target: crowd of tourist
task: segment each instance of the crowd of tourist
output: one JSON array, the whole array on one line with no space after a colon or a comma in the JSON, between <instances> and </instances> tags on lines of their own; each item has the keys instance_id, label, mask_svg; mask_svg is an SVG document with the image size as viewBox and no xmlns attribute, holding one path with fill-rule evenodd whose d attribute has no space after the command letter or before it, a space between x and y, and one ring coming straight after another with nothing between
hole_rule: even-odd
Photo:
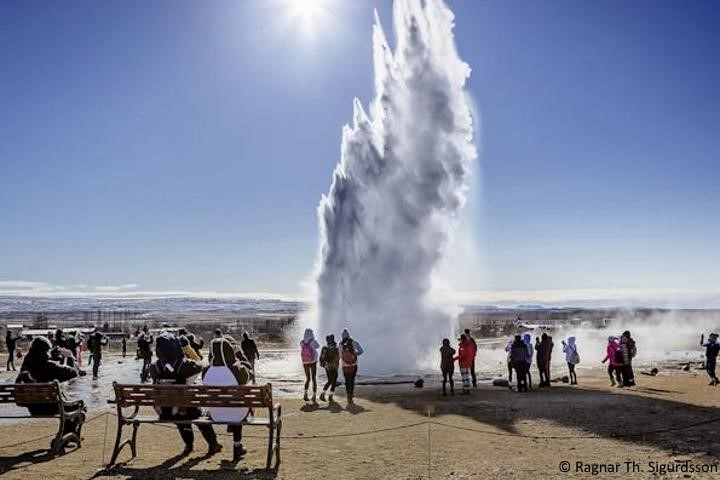
<instances>
[{"instance_id":1,"label":"crowd of tourist","mask_svg":"<svg viewBox=\"0 0 720 480\"><path fill-rule=\"evenodd\" d=\"M342 330L340 344L338 345L333 334L327 335L325 344L319 354L320 345L315 339L313 330L309 328L304 331L303 338L300 342L300 353L305 376L304 394L303 401L316 403L317 383L317 367L318 361L325 370L327 380L320 395L320 400L333 402L334 393L337 385L339 370L342 367L348 405L353 404L355 381L358 370L358 357L364 353L363 348L359 342L352 338L347 328ZM312 385L312 397L310 397L310 385Z\"/></svg>"},{"instance_id":2,"label":"crowd of tourist","mask_svg":"<svg viewBox=\"0 0 720 480\"><path fill-rule=\"evenodd\" d=\"M532 364L535 357L539 380L538 387L551 387L551 368L554 345L552 337L545 332L536 338L533 345L531 333L516 335L507 342L505 349L507 354L508 386L519 392L526 392L532 388ZM451 345L448 338L443 339L440 351L440 366L442 377L442 395L447 396L447 386L449 386L450 394L454 396L454 368L457 360L464 394L469 394L471 382L473 387L477 386L475 367L478 350L477 343L471 334L469 329L465 329L464 333L460 335L457 352ZM605 358L600 363L609 362L608 371L612 386L625 387L635 386L635 380L632 362L637 353L635 341L628 330L618 337L609 336ZM562 351L567 369L567 375L560 378L561 381L574 385L578 384L576 366L581 362L576 337L570 335L566 340L562 340ZM701 338L701 344L707 348L707 370L713 385L720 383L715 374L715 361L720 351L717 334L712 334L706 343Z\"/></svg>"},{"instance_id":3,"label":"crowd of tourist","mask_svg":"<svg viewBox=\"0 0 720 480\"><path fill-rule=\"evenodd\" d=\"M136 359L142 361L139 381L160 384L189 384L199 379L204 385L243 385L256 382L256 363L260 358L260 350L246 331L239 342L217 329L207 347L207 361L203 354L204 340L183 327L174 332L161 331L155 335L145 326L134 333L137 344ZM23 359L15 383L62 382L83 375L81 356L85 349L94 379L98 377L108 336L94 327L83 339L77 332L66 334L59 328L51 339L40 335L33 339L26 354L22 355L18 347L18 337L8 332L5 339L8 350L7 370L16 370L15 359ZM348 403L353 405L359 357L364 353L362 345L352 337L348 329L342 329L339 344L333 334L327 334L323 346L318 342L312 329L306 329L299 343L300 357L305 377L303 401L316 403L318 398L318 363L325 373L326 380L319 395L319 400L333 403L341 369ZM575 385L579 382L576 367L580 362L580 347L575 335L561 341L563 358L568 374L552 379L552 362L555 345L552 337L546 332L532 339L531 333L516 335L508 341L505 348L508 369L507 386L520 393L533 389L532 374L534 361L537 370L538 388L545 388L558 381ZM468 395L478 384L476 369L478 344L467 328L459 337L456 349L446 337L440 348L440 367L442 375L442 396L455 395L454 374L456 361L459 369L463 395ZM637 353L636 343L628 330L619 335L608 337L602 364L607 364L607 373L611 386L630 387L636 385L632 362ZM705 348L705 367L712 386L720 383L715 371L720 347L717 334L711 333L707 339L701 335L700 345ZM249 414L247 408L210 409L212 419L230 422L240 422ZM161 418L193 420L203 413L197 408L159 408L158 412ZM199 425L200 432L208 444L210 454L217 453L221 448L212 425ZM233 437L233 454L236 459L244 455L241 426L235 425L228 428ZM194 438L190 424L178 424L179 433L185 445L184 455L193 450ZM32 407L32 414L50 414L57 409L56 405ZM122 337L123 357L127 349L127 337ZM75 408L85 409L83 402L79 401ZM75 426L70 422L65 428L70 432Z\"/></svg>"}]
</instances>

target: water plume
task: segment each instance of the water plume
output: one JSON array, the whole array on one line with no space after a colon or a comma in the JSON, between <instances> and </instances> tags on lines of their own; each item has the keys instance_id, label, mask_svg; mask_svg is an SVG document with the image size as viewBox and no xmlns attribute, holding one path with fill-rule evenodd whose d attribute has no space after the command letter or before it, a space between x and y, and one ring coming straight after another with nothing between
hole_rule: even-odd
<instances>
[{"instance_id":1,"label":"water plume","mask_svg":"<svg viewBox=\"0 0 720 480\"><path fill-rule=\"evenodd\" d=\"M393 7L396 47L393 52L389 45L376 13L373 31L375 86L375 97L367 113L359 100L354 99L352 125L343 127L341 156L328 194L322 197L319 207L320 249L316 265L316 310L318 334L339 333L344 326L365 346L366 352L360 361L364 373L410 373L432 351L439 348L440 340L452 331L452 312L432 298L433 277L443 256L464 203L470 168L477 155L473 142L473 122L465 85L471 69L458 56L453 37L454 15L441 0L397 0Z\"/></svg>"}]
</instances>

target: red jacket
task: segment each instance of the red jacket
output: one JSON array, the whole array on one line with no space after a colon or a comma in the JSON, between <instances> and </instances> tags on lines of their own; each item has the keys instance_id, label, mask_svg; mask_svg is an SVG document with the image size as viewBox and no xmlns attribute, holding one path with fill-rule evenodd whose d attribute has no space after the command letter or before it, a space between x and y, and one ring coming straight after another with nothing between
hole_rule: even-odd
<instances>
[{"instance_id":1,"label":"red jacket","mask_svg":"<svg viewBox=\"0 0 720 480\"><path fill-rule=\"evenodd\" d=\"M455 360L458 360L460 368L470 368L473 362L475 354L473 346L471 342L467 341L459 344L458 354L455 358Z\"/></svg>"}]
</instances>

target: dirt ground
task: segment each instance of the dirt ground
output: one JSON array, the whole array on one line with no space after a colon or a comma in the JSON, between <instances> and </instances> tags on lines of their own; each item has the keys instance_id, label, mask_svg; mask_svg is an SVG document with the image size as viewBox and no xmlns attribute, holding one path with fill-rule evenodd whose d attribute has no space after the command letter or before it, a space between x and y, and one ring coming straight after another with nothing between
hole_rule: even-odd
<instances>
[{"instance_id":1,"label":"dirt ground","mask_svg":"<svg viewBox=\"0 0 720 480\"><path fill-rule=\"evenodd\" d=\"M138 458L129 461L129 449L122 452L120 465L111 470L102 469L111 452L117 422L112 409L89 411L83 446L54 459L45 454L57 423L44 420L29 420L0 426L0 477L4 479L140 479L171 478L333 479L510 478L562 478L591 477L594 463L598 477L671 478L717 477L720 473L720 411L716 407L720 394L720 388L709 387L702 371L662 373L655 377L638 375L639 386L631 389L612 388L601 370L581 372L579 386L560 384L519 395L505 388L485 386L473 390L470 396L441 397L437 384L419 390L409 386L358 387L356 407L348 407L342 395L332 408L325 403L316 407L294 399L281 399L283 411L282 461L277 471L264 472L266 429L245 428L245 445L250 451L238 465L231 464L230 438L218 427L225 450L210 458L205 457L206 444L196 432L195 453L185 458L178 457L183 445L173 427L144 425L140 429ZM708 474L684 471L661 475L659 469L666 466L714 469ZM561 462L569 462L569 473L561 472Z\"/></svg>"}]
</instances>

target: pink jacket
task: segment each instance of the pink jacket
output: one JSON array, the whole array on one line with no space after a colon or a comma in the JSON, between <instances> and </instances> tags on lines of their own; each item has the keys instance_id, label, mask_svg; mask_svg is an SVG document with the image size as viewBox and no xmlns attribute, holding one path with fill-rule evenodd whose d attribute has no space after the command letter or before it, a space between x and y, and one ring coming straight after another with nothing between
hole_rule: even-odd
<instances>
[{"instance_id":1,"label":"pink jacket","mask_svg":"<svg viewBox=\"0 0 720 480\"><path fill-rule=\"evenodd\" d=\"M608 343L606 350L606 358L602 361L609 361L610 366L616 366L621 365L615 361L615 352L619 349L619 344L617 340L613 340L613 341Z\"/></svg>"}]
</instances>

